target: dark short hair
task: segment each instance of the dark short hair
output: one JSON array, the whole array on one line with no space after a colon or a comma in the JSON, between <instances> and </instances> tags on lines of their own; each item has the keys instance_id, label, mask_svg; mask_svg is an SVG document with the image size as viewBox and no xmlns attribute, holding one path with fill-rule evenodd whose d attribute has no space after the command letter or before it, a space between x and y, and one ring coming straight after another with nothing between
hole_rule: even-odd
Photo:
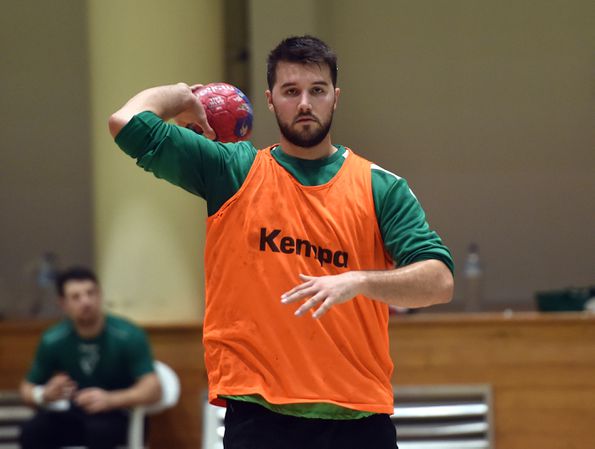
<instances>
[{"instance_id":1,"label":"dark short hair","mask_svg":"<svg viewBox=\"0 0 595 449\"><path fill-rule=\"evenodd\" d=\"M79 266L75 266L60 272L56 277L56 289L59 296L62 297L64 296L64 287L67 282L74 280L79 281L83 281L88 280L92 281L96 284L98 284L97 277L93 271L85 267Z\"/></svg>"},{"instance_id":2,"label":"dark short hair","mask_svg":"<svg viewBox=\"0 0 595 449\"><path fill-rule=\"evenodd\" d=\"M269 89L271 91L276 81L276 71L277 65L280 61L307 64L328 65L333 85L336 86L338 69L337 64L337 57L333 50L323 41L315 37L308 35L303 36L295 36L284 39L280 44L269 53L267 61L267 81Z\"/></svg>"}]
</instances>

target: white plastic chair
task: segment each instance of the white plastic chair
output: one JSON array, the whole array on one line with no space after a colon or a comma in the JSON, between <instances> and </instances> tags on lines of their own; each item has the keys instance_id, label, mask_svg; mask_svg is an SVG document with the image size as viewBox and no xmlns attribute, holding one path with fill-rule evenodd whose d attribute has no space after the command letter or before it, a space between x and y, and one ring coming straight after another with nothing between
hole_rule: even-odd
<instances>
[{"instance_id":1,"label":"white plastic chair","mask_svg":"<svg viewBox=\"0 0 595 449\"><path fill-rule=\"evenodd\" d=\"M154 368L160 382L162 392L161 399L156 403L146 406L137 406L130 410L130 418L128 428L127 445L124 449L144 449L144 428L145 416L149 414L154 414L163 411L176 405L180 396L180 383L177 375L172 368L160 361L155 360L154 363ZM68 446L61 449L85 449L84 447L78 446Z\"/></svg>"}]
</instances>

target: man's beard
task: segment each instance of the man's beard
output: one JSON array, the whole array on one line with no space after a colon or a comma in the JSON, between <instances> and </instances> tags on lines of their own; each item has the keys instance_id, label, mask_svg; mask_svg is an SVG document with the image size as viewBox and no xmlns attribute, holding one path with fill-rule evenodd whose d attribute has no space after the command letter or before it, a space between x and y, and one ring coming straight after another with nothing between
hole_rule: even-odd
<instances>
[{"instance_id":1,"label":"man's beard","mask_svg":"<svg viewBox=\"0 0 595 449\"><path fill-rule=\"evenodd\" d=\"M84 328L88 328L96 326L99 322L101 318L100 316L89 316L85 317L78 317L75 321L80 327Z\"/></svg>"},{"instance_id":2,"label":"man's beard","mask_svg":"<svg viewBox=\"0 0 595 449\"><path fill-rule=\"evenodd\" d=\"M305 148L310 148L315 146L322 142L328 134L332 124L333 114L332 111L329 118L326 123L322 123L311 114L303 114L297 117L295 120L305 117L311 117L315 122L306 127L301 131L291 128L291 125L281 122L280 118L276 115L279 128L283 136L291 143L297 146ZM314 127L317 123L321 127Z\"/></svg>"}]
</instances>

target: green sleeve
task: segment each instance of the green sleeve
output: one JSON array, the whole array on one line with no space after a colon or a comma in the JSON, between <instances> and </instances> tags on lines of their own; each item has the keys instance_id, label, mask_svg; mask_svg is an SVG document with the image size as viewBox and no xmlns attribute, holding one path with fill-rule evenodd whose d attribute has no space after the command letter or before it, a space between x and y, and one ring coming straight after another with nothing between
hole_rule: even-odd
<instances>
[{"instance_id":1,"label":"green sleeve","mask_svg":"<svg viewBox=\"0 0 595 449\"><path fill-rule=\"evenodd\" d=\"M51 378L55 371L54 366L52 362L51 349L46 343L43 337L37 348L35 356L31 367L26 377L26 380L37 385L43 385Z\"/></svg>"},{"instance_id":2,"label":"green sleeve","mask_svg":"<svg viewBox=\"0 0 595 449\"><path fill-rule=\"evenodd\" d=\"M138 165L147 171L206 200L209 216L214 213L230 198L237 192L245 179L256 156L256 150L250 142L229 143L225 144L210 140L190 130L165 122L154 113L146 111L134 116L116 137L115 141L125 153L136 159Z\"/></svg>"},{"instance_id":3,"label":"green sleeve","mask_svg":"<svg viewBox=\"0 0 595 449\"><path fill-rule=\"evenodd\" d=\"M135 331L131 337L127 350L129 367L130 372L135 379L138 379L144 375L154 371L154 360L150 344L145 332L141 328L136 328Z\"/></svg>"},{"instance_id":4,"label":"green sleeve","mask_svg":"<svg viewBox=\"0 0 595 449\"><path fill-rule=\"evenodd\" d=\"M406 180L380 168L372 168L372 182L374 202L379 225L386 249L393 258L397 266L404 266L419 261L431 259L441 259L454 274L454 263L450 252L435 231L431 230L426 220L425 214L419 202L407 184Z\"/></svg>"}]
</instances>

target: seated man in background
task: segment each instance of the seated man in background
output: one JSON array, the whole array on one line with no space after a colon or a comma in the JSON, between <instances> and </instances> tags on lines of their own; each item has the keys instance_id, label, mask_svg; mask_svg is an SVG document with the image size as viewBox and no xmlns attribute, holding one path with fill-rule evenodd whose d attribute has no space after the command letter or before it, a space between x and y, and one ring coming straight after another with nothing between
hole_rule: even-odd
<instances>
[{"instance_id":1,"label":"seated man in background","mask_svg":"<svg viewBox=\"0 0 595 449\"><path fill-rule=\"evenodd\" d=\"M60 304L66 318L45 332L41 339L31 368L20 388L23 401L39 408L38 413L22 427L21 444L23 449L53 449L63 446L84 445L91 449L104 449L116 447L126 441L128 421L128 408L138 405L154 403L159 400L161 393L159 381L153 367L152 353L144 331L127 320L104 313L102 309L102 295L96 276L90 270L83 268L72 268L58 275L56 283Z\"/></svg>"}]
</instances>

